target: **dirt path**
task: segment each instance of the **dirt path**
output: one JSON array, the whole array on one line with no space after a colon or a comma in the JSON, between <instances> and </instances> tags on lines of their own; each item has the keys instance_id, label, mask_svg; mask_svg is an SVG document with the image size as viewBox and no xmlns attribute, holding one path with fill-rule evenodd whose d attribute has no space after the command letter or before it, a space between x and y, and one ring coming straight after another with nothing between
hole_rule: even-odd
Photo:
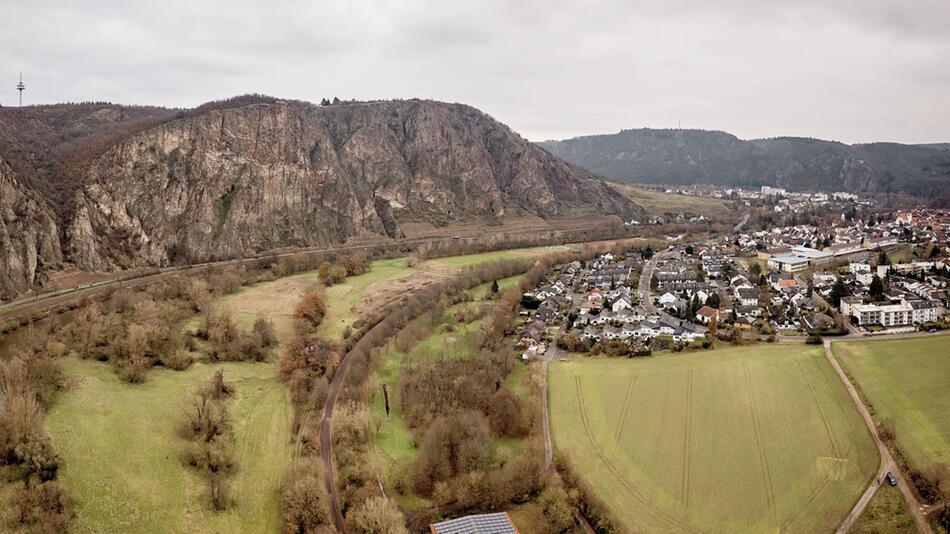
<instances>
[{"instance_id":1,"label":"dirt path","mask_svg":"<svg viewBox=\"0 0 950 534\"><path fill-rule=\"evenodd\" d=\"M831 348L832 340L825 340L824 349L826 357L847 389L858 411L861 415L878 447L881 460L880 468L874 480L859 500L851 512L835 533L840 534L845 534L857 520L864 511L877 489L884 480L885 475L889 470L897 480L899 488L920 533L925 534L933 534L933 530L930 526L921 510L921 504L901 473L889 450L881 438L877 428L870 413L859 395L857 390L833 355Z\"/></svg>"}]
</instances>

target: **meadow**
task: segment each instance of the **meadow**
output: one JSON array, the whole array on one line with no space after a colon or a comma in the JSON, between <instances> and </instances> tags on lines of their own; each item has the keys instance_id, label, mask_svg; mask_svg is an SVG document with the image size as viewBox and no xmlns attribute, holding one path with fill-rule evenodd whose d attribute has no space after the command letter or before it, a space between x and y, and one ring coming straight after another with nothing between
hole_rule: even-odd
<instances>
[{"instance_id":1,"label":"meadow","mask_svg":"<svg viewBox=\"0 0 950 534\"><path fill-rule=\"evenodd\" d=\"M820 348L797 345L760 345L698 353L670 354L631 359L574 358L552 364L549 379L553 439L557 454L567 460L607 503L625 531L662 532L832 532L845 517L875 473L879 459L871 437Z\"/></svg>"},{"instance_id":2,"label":"meadow","mask_svg":"<svg viewBox=\"0 0 950 534\"><path fill-rule=\"evenodd\" d=\"M947 380L950 375L950 335L939 335L908 339L835 342L832 346L834 353L861 391L876 421L889 429L894 434L897 444L914 467L928 475L950 481L950 392L947 388Z\"/></svg>"},{"instance_id":3,"label":"meadow","mask_svg":"<svg viewBox=\"0 0 950 534\"><path fill-rule=\"evenodd\" d=\"M413 272L406 258L389 259L372 261L370 270L363 274L346 278L343 282L326 288L327 315L320 326L319 333L331 338L339 339L346 327L351 325L356 319L354 312L354 306L367 291L375 284L383 284L393 279Z\"/></svg>"},{"instance_id":4,"label":"meadow","mask_svg":"<svg viewBox=\"0 0 950 534\"><path fill-rule=\"evenodd\" d=\"M76 532L277 532L281 528L277 497L280 480L293 458L292 413L288 390L276 375L280 347L268 362L210 364L201 360L183 372L157 368L150 371L145 384L134 385L121 381L109 364L71 359L63 360L70 390L60 396L46 418L46 427L63 464L60 477L77 498ZM233 506L223 513L211 511L206 477L179 460L185 442L176 434L185 405L195 390L219 368L224 369L226 379L234 384L237 398L229 405L233 420L239 470L229 480ZM379 306L446 274L409 266L406 258L372 261L371 270L326 289L327 314L320 332L337 338L370 306ZM214 301L218 309L228 309L239 327L249 331L258 316L273 320L278 341L288 341L293 333L293 311L301 295L318 284L315 270L249 286ZM456 332L435 334L417 344L413 357L433 357L444 352L445 343L470 344L467 329L477 325L460 325ZM464 266L497 259L494 254L449 258L449 265ZM405 430L391 438L395 445L386 449L408 451ZM197 317L182 326L187 329L197 327ZM518 282L517 276L502 281L503 286ZM514 449L518 444L498 444ZM483 294L488 286L477 288ZM524 253L511 251L512 257Z\"/></svg>"},{"instance_id":5,"label":"meadow","mask_svg":"<svg viewBox=\"0 0 950 534\"><path fill-rule=\"evenodd\" d=\"M613 187L632 200L643 207L652 215L664 215L668 213L689 213L711 217L735 217L735 212L729 201L720 199L685 195L661 192L625 184L612 183Z\"/></svg>"},{"instance_id":6,"label":"meadow","mask_svg":"<svg viewBox=\"0 0 950 534\"><path fill-rule=\"evenodd\" d=\"M579 248L578 244L562 245L535 247L529 248L493 251L459 256L443 257L431 261L440 266L459 268L466 267L486 262L535 256L539 256L548 253L564 251Z\"/></svg>"},{"instance_id":7,"label":"meadow","mask_svg":"<svg viewBox=\"0 0 950 534\"><path fill-rule=\"evenodd\" d=\"M276 492L281 478L292 459L291 434L292 416L287 388L277 379L276 365L259 363L197 364L182 372L154 368L143 385L132 385L120 380L109 364L71 359L63 363L71 385L49 413L45 424L63 464L60 477L77 497L77 518L73 526L77 532L278 532L281 526ZM234 419L235 449L239 469L231 479L232 507L224 512L212 512L205 474L184 465L178 456L184 445L176 430L183 417L183 407L195 389L219 368L224 369L225 378L235 386L236 397L230 409Z\"/></svg>"}]
</instances>

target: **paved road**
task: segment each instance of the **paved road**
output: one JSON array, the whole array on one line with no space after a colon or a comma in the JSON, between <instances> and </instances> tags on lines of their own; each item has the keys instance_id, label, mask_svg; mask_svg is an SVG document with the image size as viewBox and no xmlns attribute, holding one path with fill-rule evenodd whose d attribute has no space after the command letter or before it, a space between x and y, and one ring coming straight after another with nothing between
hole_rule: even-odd
<instances>
[{"instance_id":1,"label":"paved road","mask_svg":"<svg viewBox=\"0 0 950 534\"><path fill-rule=\"evenodd\" d=\"M870 432L878 447L881 460L880 468L876 477L837 531L837 534L845 534L864 511L876 491L884 479L885 474L890 471L897 480L899 488L920 532L924 534L934 534L921 509L921 504L901 473L897 465L882 439L870 413L857 391L832 353L831 346L833 340L825 340L824 349L826 357L847 389L853 401L856 408L863 418Z\"/></svg>"},{"instance_id":2,"label":"paved road","mask_svg":"<svg viewBox=\"0 0 950 534\"><path fill-rule=\"evenodd\" d=\"M651 292L651 281L657 265L660 259L670 258L671 254L666 250L655 253L644 265L640 277L638 285L638 293L640 301L640 306L649 313L659 315L661 320L673 326L681 325L682 320L669 314L664 311L659 309L654 305ZM690 328L699 333L705 333L707 328L703 326L694 324L687 322Z\"/></svg>"},{"instance_id":3,"label":"paved road","mask_svg":"<svg viewBox=\"0 0 950 534\"><path fill-rule=\"evenodd\" d=\"M541 396L542 416L543 436L545 447L545 469L550 468L553 460L553 450L550 431L548 393L547 381L548 365L551 361L564 355L564 351L557 347L557 339L566 329L566 322L562 322L560 328L544 354L542 358L542 373L543 385Z\"/></svg>"}]
</instances>

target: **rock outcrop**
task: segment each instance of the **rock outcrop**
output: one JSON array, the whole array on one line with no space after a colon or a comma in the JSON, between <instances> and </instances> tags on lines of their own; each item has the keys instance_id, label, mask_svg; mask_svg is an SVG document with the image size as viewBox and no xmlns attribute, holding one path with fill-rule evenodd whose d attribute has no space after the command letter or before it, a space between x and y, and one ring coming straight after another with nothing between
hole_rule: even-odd
<instances>
[{"instance_id":1,"label":"rock outcrop","mask_svg":"<svg viewBox=\"0 0 950 534\"><path fill-rule=\"evenodd\" d=\"M326 245L369 234L399 238L401 222L422 220L437 224L480 221L491 222L506 216L529 215L552 217L597 214L636 215L642 209L588 172L555 158L480 111L464 105L415 100L333 104L327 106L249 95L184 111L94 103L0 109L0 170L2 182L0 242L4 299L42 282L45 273L65 263L97 271L243 257L278 248Z\"/></svg>"},{"instance_id":2,"label":"rock outcrop","mask_svg":"<svg viewBox=\"0 0 950 534\"><path fill-rule=\"evenodd\" d=\"M97 270L238 257L279 247L323 245L365 232L399 237L399 218L425 219L435 222L472 220L527 213L550 217L585 212L633 214L637 207L586 172L573 167L544 152L485 114L467 106L426 101L396 101L318 106L297 102L274 101L194 113L122 140L93 161L75 198L76 212L67 229L69 255L83 268Z\"/></svg>"},{"instance_id":3,"label":"rock outcrop","mask_svg":"<svg viewBox=\"0 0 950 534\"><path fill-rule=\"evenodd\" d=\"M42 195L19 180L15 172L6 161L0 158L0 298L9 298L41 281L48 270L58 268L63 260L56 212Z\"/></svg>"}]
</instances>

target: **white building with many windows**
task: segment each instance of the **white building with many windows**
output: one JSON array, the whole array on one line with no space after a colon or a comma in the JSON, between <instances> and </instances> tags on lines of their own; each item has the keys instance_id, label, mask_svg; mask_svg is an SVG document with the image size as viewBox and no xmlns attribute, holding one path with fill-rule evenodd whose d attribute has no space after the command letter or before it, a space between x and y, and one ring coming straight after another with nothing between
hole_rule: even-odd
<instances>
[{"instance_id":1,"label":"white building with many windows","mask_svg":"<svg viewBox=\"0 0 950 534\"><path fill-rule=\"evenodd\" d=\"M934 302L920 300L922 301L903 301L898 304L879 305L875 304L851 304L852 315L857 318L860 325L879 325L887 327L901 326L936 321L939 314L939 308Z\"/></svg>"}]
</instances>

